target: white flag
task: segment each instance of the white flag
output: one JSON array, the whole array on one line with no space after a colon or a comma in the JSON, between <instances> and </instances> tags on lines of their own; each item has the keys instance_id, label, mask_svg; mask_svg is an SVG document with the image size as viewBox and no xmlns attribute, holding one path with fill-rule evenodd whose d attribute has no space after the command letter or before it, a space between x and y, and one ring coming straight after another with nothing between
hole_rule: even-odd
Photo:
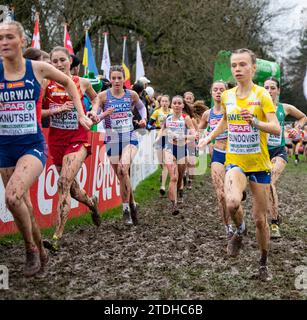
<instances>
[{"instance_id":1,"label":"white flag","mask_svg":"<svg viewBox=\"0 0 307 320\"><path fill-rule=\"evenodd\" d=\"M109 52L107 38L107 33L104 33L104 45L102 61L101 66L101 70L105 71L104 72L104 77L110 80L109 77L109 73L111 65L110 57Z\"/></svg>"},{"instance_id":2,"label":"white flag","mask_svg":"<svg viewBox=\"0 0 307 320\"><path fill-rule=\"evenodd\" d=\"M307 66L306 68L306 72L303 85L304 90L304 94L307 101Z\"/></svg>"},{"instance_id":3,"label":"white flag","mask_svg":"<svg viewBox=\"0 0 307 320\"><path fill-rule=\"evenodd\" d=\"M144 66L143 63L140 47L139 41L137 41L137 45L136 62L136 81L140 79L141 77L145 76Z\"/></svg>"}]
</instances>

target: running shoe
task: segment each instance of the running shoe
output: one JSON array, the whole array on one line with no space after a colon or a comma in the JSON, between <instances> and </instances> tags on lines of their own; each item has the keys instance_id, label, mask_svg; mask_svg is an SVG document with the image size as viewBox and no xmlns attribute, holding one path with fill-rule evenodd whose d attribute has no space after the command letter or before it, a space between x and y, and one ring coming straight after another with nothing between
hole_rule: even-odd
<instances>
[{"instance_id":1,"label":"running shoe","mask_svg":"<svg viewBox=\"0 0 307 320\"><path fill-rule=\"evenodd\" d=\"M236 233L232 235L232 237L228 243L227 250L227 254L232 257L237 257L241 248L242 248L242 244L243 236Z\"/></svg>"},{"instance_id":2,"label":"running shoe","mask_svg":"<svg viewBox=\"0 0 307 320\"><path fill-rule=\"evenodd\" d=\"M186 186L187 184L187 174L185 173L183 177L183 185Z\"/></svg>"},{"instance_id":3,"label":"running shoe","mask_svg":"<svg viewBox=\"0 0 307 320\"><path fill-rule=\"evenodd\" d=\"M133 225L133 222L130 211L127 209L123 211L123 221L125 225Z\"/></svg>"},{"instance_id":4,"label":"running shoe","mask_svg":"<svg viewBox=\"0 0 307 320\"><path fill-rule=\"evenodd\" d=\"M161 196L164 196L166 193L165 188L161 187L159 191Z\"/></svg>"},{"instance_id":5,"label":"running shoe","mask_svg":"<svg viewBox=\"0 0 307 320\"><path fill-rule=\"evenodd\" d=\"M181 189L179 190L178 191L178 196L177 194L178 198L178 203L183 203L183 190Z\"/></svg>"},{"instance_id":6,"label":"running shoe","mask_svg":"<svg viewBox=\"0 0 307 320\"><path fill-rule=\"evenodd\" d=\"M41 264L39 252L37 248L33 250L27 250L26 253L26 261L24 269L24 276L27 277L31 277L33 276L40 271L41 267Z\"/></svg>"},{"instance_id":7,"label":"running shoe","mask_svg":"<svg viewBox=\"0 0 307 320\"><path fill-rule=\"evenodd\" d=\"M245 190L244 189L242 197L242 201L245 201L247 197L247 194Z\"/></svg>"},{"instance_id":8,"label":"running shoe","mask_svg":"<svg viewBox=\"0 0 307 320\"><path fill-rule=\"evenodd\" d=\"M277 224L272 224L271 227L271 237L272 239L281 238L281 235L279 227Z\"/></svg>"},{"instance_id":9,"label":"running shoe","mask_svg":"<svg viewBox=\"0 0 307 320\"><path fill-rule=\"evenodd\" d=\"M58 252L60 248L60 239L55 235L53 235L53 237L51 241L47 240L44 240L43 243L44 247L50 251L54 253Z\"/></svg>"},{"instance_id":10,"label":"running shoe","mask_svg":"<svg viewBox=\"0 0 307 320\"><path fill-rule=\"evenodd\" d=\"M138 203L135 203L135 206L134 204L130 204L131 217L134 225L137 225L138 223L138 213L139 207Z\"/></svg>"},{"instance_id":11,"label":"running shoe","mask_svg":"<svg viewBox=\"0 0 307 320\"><path fill-rule=\"evenodd\" d=\"M277 217L277 221L278 227L282 222L282 217L279 213Z\"/></svg>"},{"instance_id":12,"label":"running shoe","mask_svg":"<svg viewBox=\"0 0 307 320\"><path fill-rule=\"evenodd\" d=\"M91 217L94 224L95 225L98 227L101 225L101 218L99 214L98 207L98 200L97 196L93 196L91 199L93 203L93 207L89 208L91 209Z\"/></svg>"},{"instance_id":13,"label":"running shoe","mask_svg":"<svg viewBox=\"0 0 307 320\"><path fill-rule=\"evenodd\" d=\"M177 204L173 203L172 210L172 215L176 216L177 215L180 213L179 208L178 210Z\"/></svg>"},{"instance_id":14,"label":"running shoe","mask_svg":"<svg viewBox=\"0 0 307 320\"><path fill-rule=\"evenodd\" d=\"M234 234L234 232L232 231L230 231L226 233L227 242L228 241L230 241Z\"/></svg>"},{"instance_id":15,"label":"running shoe","mask_svg":"<svg viewBox=\"0 0 307 320\"><path fill-rule=\"evenodd\" d=\"M297 167L298 163L298 160L296 158L295 160L295 164Z\"/></svg>"},{"instance_id":16,"label":"running shoe","mask_svg":"<svg viewBox=\"0 0 307 320\"><path fill-rule=\"evenodd\" d=\"M45 271L44 270L49 261L49 256L48 251L44 250L43 252L40 252L41 269L41 271Z\"/></svg>"},{"instance_id":17,"label":"running shoe","mask_svg":"<svg viewBox=\"0 0 307 320\"><path fill-rule=\"evenodd\" d=\"M269 272L268 268L265 264L264 266L260 266L259 271L259 279L262 281L268 281L272 280L272 276Z\"/></svg>"}]
</instances>

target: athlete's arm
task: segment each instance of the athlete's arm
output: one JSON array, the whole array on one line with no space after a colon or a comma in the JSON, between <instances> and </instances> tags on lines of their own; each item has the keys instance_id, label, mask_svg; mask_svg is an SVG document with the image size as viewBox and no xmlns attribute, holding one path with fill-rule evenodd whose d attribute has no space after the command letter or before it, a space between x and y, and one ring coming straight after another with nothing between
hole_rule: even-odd
<instances>
[{"instance_id":1,"label":"athlete's arm","mask_svg":"<svg viewBox=\"0 0 307 320\"><path fill-rule=\"evenodd\" d=\"M265 113L268 122L264 122L257 119L250 111L246 109L242 109L240 113L242 117L243 121L244 120L252 126L264 132L269 133L275 135L279 135L281 131L281 128L275 112L271 112Z\"/></svg>"},{"instance_id":2,"label":"athlete's arm","mask_svg":"<svg viewBox=\"0 0 307 320\"><path fill-rule=\"evenodd\" d=\"M185 122L186 126L188 129L188 134L186 136L187 140L192 141L194 141L196 137L196 132L192 119L191 120L190 116L186 116L185 118Z\"/></svg>"},{"instance_id":3,"label":"athlete's arm","mask_svg":"<svg viewBox=\"0 0 307 320\"><path fill-rule=\"evenodd\" d=\"M98 94L95 100L95 102L92 106L92 109L88 114L89 117L95 119L93 120L96 124L95 115L97 115L97 121L99 122L108 116L112 114L115 108L109 108L105 111L101 113L98 116L97 114L99 106L101 107L101 111L102 109L103 111L106 100L106 91L103 91Z\"/></svg>"},{"instance_id":4,"label":"athlete's arm","mask_svg":"<svg viewBox=\"0 0 307 320\"><path fill-rule=\"evenodd\" d=\"M80 79L81 89L83 93L87 93L86 94L90 100L92 105L91 111L87 113L87 115L95 124L99 123L100 119L97 116L97 112L94 110L98 110L98 96L94 89L93 88L89 80L84 78L78 78Z\"/></svg>"},{"instance_id":5,"label":"athlete's arm","mask_svg":"<svg viewBox=\"0 0 307 320\"><path fill-rule=\"evenodd\" d=\"M48 79L53 80L63 85L73 101L76 108L78 112L80 124L85 128L89 130L92 126L92 122L85 114L83 108L77 88L74 82L66 75L51 65L44 62L36 61L32 61L33 70L36 77L39 82L42 83L43 79Z\"/></svg>"},{"instance_id":6,"label":"athlete's arm","mask_svg":"<svg viewBox=\"0 0 307 320\"><path fill-rule=\"evenodd\" d=\"M146 126L147 113L146 108L136 92L131 90L131 95L133 103L133 104L137 109L142 119L142 120L139 121L139 125L141 128L145 128Z\"/></svg>"},{"instance_id":7,"label":"athlete's arm","mask_svg":"<svg viewBox=\"0 0 307 320\"><path fill-rule=\"evenodd\" d=\"M159 141L162 136L166 136L166 130L167 132L166 128L166 124L164 122L160 130L159 131L154 143L155 144Z\"/></svg>"},{"instance_id":8,"label":"athlete's arm","mask_svg":"<svg viewBox=\"0 0 307 320\"><path fill-rule=\"evenodd\" d=\"M227 118L226 113L223 109L224 115L223 113L223 117L219 122L216 128L205 138L201 140L199 144L199 148L203 148L204 146L208 144L218 136L224 132L227 128Z\"/></svg>"},{"instance_id":9,"label":"athlete's arm","mask_svg":"<svg viewBox=\"0 0 307 320\"><path fill-rule=\"evenodd\" d=\"M97 98L97 94L93 88L89 80L84 78L80 78L81 85L84 91L82 92L86 93L93 105L94 100Z\"/></svg>"},{"instance_id":10,"label":"athlete's arm","mask_svg":"<svg viewBox=\"0 0 307 320\"><path fill-rule=\"evenodd\" d=\"M198 132L201 138L203 131L204 133L204 128L205 130L208 126L208 123L209 119L210 109L204 112L198 125Z\"/></svg>"},{"instance_id":11,"label":"athlete's arm","mask_svg":"<svg viewBox=\"0 0 307 320\"><path fill-rule=\"evenodd\" d=\"M301 111L294 106L292 105L283 103L283 105L285 112L285 116L287 116L289 115L297 119L300 126L302 128L307 121L307 116Z\"/></svg>"},{"instance_id":12,"label":"athlete's arm","mask_svg":"<svg viewBox=\"0 0 307 320\"><path fill-rule=\"evenodd\" d=\"M199 130L203 130L207 128L208 124L209 115L210 113L210 109L206 111L205 111L202 116L200 121L198 127Z\"/></svg>"}]
</instances>

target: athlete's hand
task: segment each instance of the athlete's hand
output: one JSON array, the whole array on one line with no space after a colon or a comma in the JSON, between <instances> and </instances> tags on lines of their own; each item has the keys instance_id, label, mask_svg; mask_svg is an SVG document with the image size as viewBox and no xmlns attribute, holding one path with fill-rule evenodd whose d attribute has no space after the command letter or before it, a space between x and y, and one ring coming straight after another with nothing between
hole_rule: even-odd
<instances>
[{"instance_id":1,"label":"athlete's hand","mask_svg":"<svg viewBox=\"0 0 307 320\"><path fill-rule=\"evenodd\" d=\"M174 140L176 142L177 141L179 137L178 134L175 133L171 131L169 131L168 134L168 139L170 140Z\"/></svg>"},{"instance_id":2,"label":"athlete's hand","mask_svg":"<svg viewBox=\"0 0 307 320\"><path fill-rule=\"evenodd\" d=\"M146 126L146 120L142 119L143 120L140 120L138 124L140 128L145 128Z\"/></svg>"},{"instance_id":3,"label":"athlete's hand","mask_svg":"<svg viewBox=\"0 0 307 320\"><path fill-rule=\"evenodd\" d=\"M57 107L56 107L52 109L51 110L51 115L55 115L56 114L68 112L73 110L74 109L74 105L73 102L67 102L62 105Z\"/></svg>"},{"instance_id":4,"label":"athlete's hand","mask_svg":"<svg viewBox=\"0 0 307 320\"><path fill-rule=\"evenodd\" d=\"M243 120L247 121L251 126L253 119L253 115L250 111L246 109L242 109L240 112L241 115Z\"/></svg>"},{"instance_id":5,"label":"athlete's hand","mask_svg":"<svg viewBox=\"0 0 307 320\"><path fill-rule=\"evenodd\" d=\"M294 138L296 137L297 133L298 133L296 129L290 129L288 133L289 138L293 139Z\"/></svg>"},{"instance_id":6,"label":"athlete's hand","mask_svg":"<svg viewBox=\"0 0 307 320\"><path fill-rule=\"evenodd\" d=\"M115 108L116 107L110 107L112 108L108 108L104 113L105 116L109 116L110 115L114 112Z\"/></svg>"},{"instance_id":7,"label":"athlete's hand","mask_svg":"<svg viewBox=\"0 0 307 320\"><path fill-rule=\"evenodd\" d=\"M93 124L93 121L85 115L83 115L79 117L79 121L80 123L85 129L90 130Z\"/></svg>"},{"instance_id":8,"label":"athlete's hand","mask_svg":"<svg viewBox=\"0 0 307 320\"><path fill-rule=\"evenodd\" d=\"M201 139L200 140L198 144L198 145L199 150L204 150L206 146L207 145L211 142L211 138L210 140L209 136L206 137Z\"/></svg>"},{"instance_id":9,"label":"athlete's hand","mask_svg":"<svg viewBox=\"0 0 307 320\"><path fill-rule=\"evenodd\" d=\"M160 138L156 138L156 139L153 144L153 146L156 146L160 140Z\"/></svg>"},{"instance_id":10,"label":"athlete's hand","mask_svg":"<svg viewBox=\"0 0 307 320\"><path fill-rule=\"evenodd\" d=\"M86 116L92 120L93 124L98 124L100 121L99 117L98 117L96 112L92 110L92 111L87 112Z\"/></svg>"}]
</instances>

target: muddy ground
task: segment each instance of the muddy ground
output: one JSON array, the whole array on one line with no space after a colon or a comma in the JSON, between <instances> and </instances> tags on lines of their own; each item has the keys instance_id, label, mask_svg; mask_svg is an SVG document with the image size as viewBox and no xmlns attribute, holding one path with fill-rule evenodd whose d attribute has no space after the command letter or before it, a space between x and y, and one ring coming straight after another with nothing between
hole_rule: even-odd
<instances>
[{"instance_id":1,"label":"muddy ground","mask_svg":"<svg viewBox=\"0 0 307 320\"><path fill-rule=\"evenodd\" d=\"M24 256L22 243L0 247L0 264L5 264L9 269L9 290L0 290L0 299L306 299L307 295L295 288L295 280L299 273L298 268L307 267L307 174L293 168L283 174L279 186L280 206L283 217L282 231L283 239L272 241L269 262L270 269L274 276L270 283L262 283L253 276L258 267L259 255L255 239L255 229L250 212L251 204L249 191L247 200L244 205L247 215L246 219L250 234L244 239L245 245L239 257L235 259L226 257L226 242L223 228L218 217L215 195L212 190L210 175L198 180L192 191L186 191L182 214L175 217L170 215L168 210L169 206L167 199L159 199L157 189L157 200L141 207L140 225L136 227L125 227L119 219L105 220L98 230L93 226L80 227L66 233L64 242L60 253L52 257L45 273L29 280L22 276Z\"/></svg>"}]
</instances>

